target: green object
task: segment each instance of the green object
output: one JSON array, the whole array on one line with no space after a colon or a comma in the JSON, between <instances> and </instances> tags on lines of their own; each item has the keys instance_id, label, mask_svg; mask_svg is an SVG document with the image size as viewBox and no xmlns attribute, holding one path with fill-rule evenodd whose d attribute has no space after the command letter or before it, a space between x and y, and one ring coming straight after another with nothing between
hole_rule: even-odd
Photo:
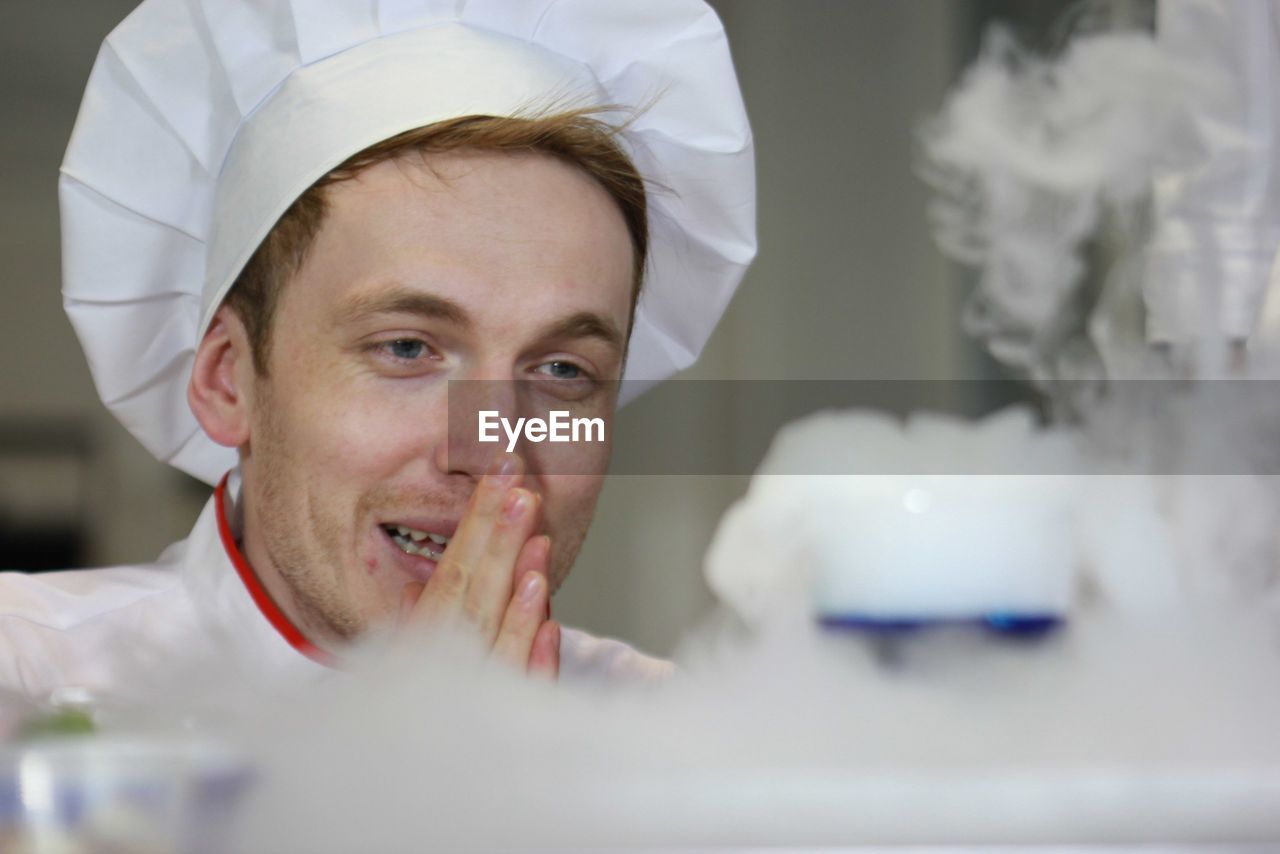
<instances>
[{"instance_id":1,"label":"green object","mask_svg":"<svg viewBox=\"0 0 1280 854\"><path fill-rule=\"evenodd\" d=\"M50 737L74 736L91 734L96 730L92 717L87 711L76 709L62 709L55 712L40 716L26 722L19 731L17 740L27 740Z\"/></svg>"}]
</instances>

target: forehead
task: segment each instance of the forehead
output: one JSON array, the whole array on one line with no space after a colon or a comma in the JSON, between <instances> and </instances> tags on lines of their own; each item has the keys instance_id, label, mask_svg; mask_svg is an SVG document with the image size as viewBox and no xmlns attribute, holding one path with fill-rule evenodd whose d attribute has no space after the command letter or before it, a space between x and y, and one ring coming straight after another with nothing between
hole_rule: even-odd
<instances>
[{"instance_id":1,"label":"forehead","mask_svg":"<svg viewBox=\"0 0 1280 854\"><path fill-rule=\"evenodd\" d=\"M373 165L355 177L326 188L327 214L297 277L300 287L285 288L284 300L309 313L346 305L361 292L389 288L416 289L459 302L481 317L510 324L519 316L544 319L550 314L587 309L607 314L625 330L629 317L634 252L625 221L614 200L594 179L570 164L548 155L483 152L457 152L401 158Z\"/></svg>"}]
</instances>

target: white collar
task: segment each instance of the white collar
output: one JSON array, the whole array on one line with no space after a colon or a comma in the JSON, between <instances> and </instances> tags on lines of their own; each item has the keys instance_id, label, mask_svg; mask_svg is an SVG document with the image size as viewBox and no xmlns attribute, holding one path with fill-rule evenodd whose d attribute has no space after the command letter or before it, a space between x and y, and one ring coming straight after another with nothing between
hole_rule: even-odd
<instances>
[{"instance_id":1,"label":"white collar","mask_svg":"<svg viewBox=\"0 0 1280 854\"><path fill-rule=\"evenodd\" d=\"M239 494L239 473L227 475L204 508L192 531L178 569L197 616L221 653L230 654L238 668L260 678L264 687L287 689L298 682L309 682L332 670L322 662L327 655L308 643L270 598L240 552L231 526L237 515L231 496ZM220 498L223 504L224 514L219 513Z\"/></svg>"}]
</instances>

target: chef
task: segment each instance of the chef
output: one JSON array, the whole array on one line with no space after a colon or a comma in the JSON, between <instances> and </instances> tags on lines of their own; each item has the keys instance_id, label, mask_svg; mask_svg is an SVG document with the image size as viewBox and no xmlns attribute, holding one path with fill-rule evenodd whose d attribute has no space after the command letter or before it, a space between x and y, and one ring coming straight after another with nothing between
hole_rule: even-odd
<instances>
[{"instance_id":1,"label":"chef","mask_svg":"<svg viewBox=\"0 0 1280 854\"><path fill-rule=\"evenodd\" d=\"M155 456L217 487L188 538L148 565L0 577L0 686L40 699L79 690L128 698L144 675L211 660L262 690L285 690L341 668L344 650L377 628L458 627L512 668L549 679L659 680L671 666L624 645L560 626L550 615L550 595L570 571L591 519L608 459L608 445L577 448L576 467L527 442L509 454L449 428L449 388L474 387L492 409L553 408L603 414L694 361L755 252L752 142L721 24L702 0L378 0L147 0L108 36L95 64L60 175L65 301L104 402Z\"/></svg>"}]
</instances>

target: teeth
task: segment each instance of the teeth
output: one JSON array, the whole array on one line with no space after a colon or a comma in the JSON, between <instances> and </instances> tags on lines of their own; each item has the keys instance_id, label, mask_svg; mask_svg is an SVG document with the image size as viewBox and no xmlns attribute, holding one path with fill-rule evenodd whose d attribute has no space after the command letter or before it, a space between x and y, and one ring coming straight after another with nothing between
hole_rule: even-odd
<instances>
[{"instance_id":1,"label":"teeth","mask_svg":"<svg viewBox=\"0 0 1280 854\"><path fill-rule=\"evenodd\" d=\"M397 526L396 530L400 536L418 542L428 539L439 545L444 545L448 543L450 538L435 534L429 533L407 528L402 526Z\"/></svg>"},{"instance_id":2,"label":"teeth","mask_svg":"<svg viewBox=\"0 0 1280 854\"><path fill-rule=\"evenodd\" d=\"M405 553L427 557L434 560L439 560L442 556L442 551L436 551L429 547L420 546L406 540L396 539L395 542Z\"/></svg>"},{"instance_id":3,"label":"teeth","mask_svg":"<svg viewBox=\"0 0 1280 854\"><path fill-rule=\"evenodd\" d=\"M424 539L429 535L423 532L401 526L397 526L396 531L403 537L412 539L415 542L419 542Z\"/></svg>"},{"instance_id":4,"label":"teeth","mask_svg":"<svg viewBox=\"0 0 1280 854\"><path fill-rule=\"evenodd\" d=\"M442 558L442 552L433 550L425 547L411 547L411 553L417 554L437 561Z\"/></svg>"},{"instance_id":5,"label":"teeth","mask_svg":"<svg viewBox=\"0 0 1280 854\"><path fill-rule=\"evenodd\" d=\"M401 526L394 526L395 535L391 538L401 549L407 553L426 557L437 561L441 559L443 552L443 548L433 548L433 546L441 547L447 545L449 538L412 529ZM423 544L423 541L429 539L432 545Z\"/></svg>"}]
</instances>

